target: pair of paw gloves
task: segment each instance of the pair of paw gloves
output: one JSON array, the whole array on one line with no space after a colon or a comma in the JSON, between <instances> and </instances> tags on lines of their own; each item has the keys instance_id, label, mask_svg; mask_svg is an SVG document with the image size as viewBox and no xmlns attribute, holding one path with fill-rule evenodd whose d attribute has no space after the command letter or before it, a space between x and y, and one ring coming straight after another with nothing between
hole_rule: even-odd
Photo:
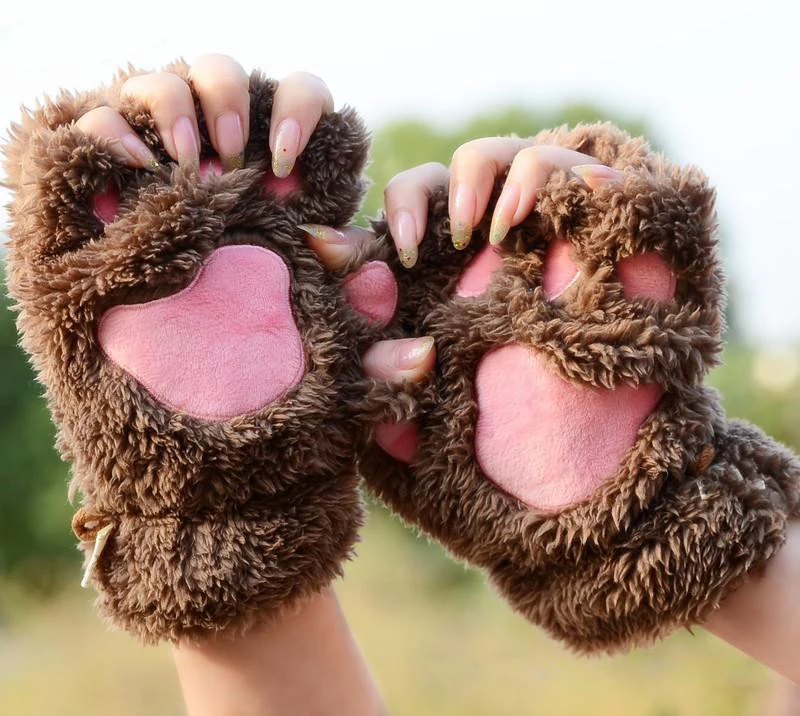
<instances>
[{"instance_id":1,"label":"pair of paw gloves","mask_svg":"<svg viewBox=\"0 0 800 716\"><path fill-rule=\"evenodd\" d=\"M340 271L325 271L298 225L345 225L357 211L364 192L367 132L352 109L323 116L292 176L280 182L271 174L267 138L275 83L254 72L246 167L226 174L215 171L206 136L200 169L169 164L149 113L109 88L48 101L13 127L6 149L7 184L13 189L6 274L22 342L42 382L58 432L57 448L72 467L72 490L82 497L73 523L103 615L148 642L194 638L225 628L243 629L328 586L352 552L362 520L359 479L397 513L486 574L514 609L579 651L612 651L651 641L680 626L696 624L782 547L788 520L799 515L800 461L754 426L724 417L718 394L702 383L722 349L724 282L715 234L714 195L700 171L672 164L608 123L540 133L535 142L573 148L623 172L620 181L594 190L566 172L555 172L541 192L536 209L497 249L487 244L488 225L479 226L465 251L452 247L445 189L431 196L427 228L415 269L400 268L385 222L376 222L378 237ZM376 339L433 335L438 364L424 382L390 388L362 375L359 356ZM102 104L117 108L168 169L156 173L124 167L110 152L108 141L84 136L73 120ZM414 421L417 444L411 461L395 458L370 440L376 422Z\"/></svg>"}]
</instances>

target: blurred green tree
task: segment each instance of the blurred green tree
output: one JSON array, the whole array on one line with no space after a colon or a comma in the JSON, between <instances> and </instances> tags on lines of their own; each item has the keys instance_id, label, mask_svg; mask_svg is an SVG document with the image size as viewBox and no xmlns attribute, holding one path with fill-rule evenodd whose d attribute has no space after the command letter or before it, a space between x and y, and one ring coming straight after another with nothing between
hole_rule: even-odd
<instances>
[{"instance_id":1,"label":"blurred green tree","mask_svg":"<svg viewBox=\"0 0 800 716\"><path fill-rule=\"evenodd\" d=\"M372 182L362 210L362 216L373 217L379 212L383 204L383 189L391 178L399 172L423 163L434 161L449 165L453 153L458 146L472 139L489 136L501 136L513 134L524 137L533 135L541 130L566 124L574 125L580 122L611 120L634 135L647 136L656 148L658 144L651 135L645 122L641 119L613 116L599 107L589 104L573 103L552 111L542 111L520 106L511 106L475 116L455 127L438 129L420 120L413 118L391 122L374 132L371 154L371 162L367 172Z\"/></svg>"},{"instance_id":2,"label":"blurred green tree","mask_svg":"<svg viewBox=\"0 0 800 716\"><path fill-rule=\"evenodd\" d=\"M0 507L2 514L0 521L0 578L13 578L40 589L48 589L56 585L65 566L79 562L70 527L71 509L67 499L67 468L54 451L54 429L33 372L17 344L17 334L9 300L4 293L0 297L0 439ZM0 267L0 282L4 274Z\"/></svg>"}]
</instances>

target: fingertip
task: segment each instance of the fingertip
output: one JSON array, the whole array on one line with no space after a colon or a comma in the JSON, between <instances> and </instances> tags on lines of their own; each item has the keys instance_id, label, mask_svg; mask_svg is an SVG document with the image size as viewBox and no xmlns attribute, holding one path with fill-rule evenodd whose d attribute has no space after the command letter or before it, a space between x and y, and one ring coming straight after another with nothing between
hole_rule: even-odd
<instances>
[{"instance_id":1,"label":"fingertip","mask_svg":"<svg viewBox=\"0 0 800 716\"><path fill-rule=\"evenodd\" d=\"M242 118L239 113L233 110L229 110L219 115L215 123L215 147L220 157L223 168L227 171L231 171L243 168L245 164L245 138Z\"/></svg>"},{"instance_id":2,"label":"fingertip","mask_svg":"<svg viewBox=\"0 0 800 716\"><path fill-rule=\"evenodd\" d=\"M315 224L302 224L297 227L305 234L309 245L316 254L324 266L329 270L336 270L344 267L355 255L357 247L351 237L343 232L327 226Z\"/></svg>"},{"instance_id":3,"label":"fingertip","mask_svg":"<svg viewBox=\"0 0 800 716\"><path fill-rule=\"evenodd\" d=\"M274 142L272 146L272 169L275 176L279 178L285 178L289 176L301 151L301 137L302 131L299 122L291 116L280 122L276 131Z\"/></svg>"},{"instance_id":4,"label":"fingertip","mask_svg":"<svg viewBox=\"0 0 800 716\"><path fill-rule=\"evenodd\" d=\"M172 145L174 149L174 158L179 164L195 166L199 164L200 154L199 134L196 125L196 121L191 116L185 115L176 119L172 126Z\"/></svg>"},{"instance_id":5,"label":"fingertip","mask_svg":"<svg viewBox=\"0 0 800 716\"><path fill-rule=\"evenodd\" d=\"M280 178L287 176L306 147L321 117L325 114L333 110L333 98L326 84L317 76L304 72L296 72L280 81L276 90L273 103L272 118L268 143L272 153L273 173Z\"/></svg>"},{"instance_id":6,"label":"fingertip","mask_svg":"<svg viewBox=\"0 0 800 716\"><path fill-rule=\"evenodd\" d=\"M515 182L507 180L495 206L492 218L489 241L493 245L499 245L506 236L512 225L515 225L521 197L521 187Z\"/></svg>"},{"instance_id":7,"label":"fingertip","mask_svg":"<svg viewBox=\"0 0 800 716\"><path fill-rule=\"evenodd\" d=\"M476 218L475 214L477 202L477 197L474 188L464 181L456 181L454 185L450 202L451 236L452 243L457 250L464 250L470 242Z\"/></svg>"},{"instance_id":8,"label":"fingertip","mask_svg":"<svg viewBox=\"0 0 800 716\"><path fill-rule=\"evenodd\" d=\"M371 377L385 380L391 383L398 383L406 381L419 381L434 367L436 353L434 339L431 335L417 338L401 339L380 341L369 348L365 353L362 360L364 372Z\"/></svg>"},{"instance_id":9,"label":"fingertip","mask_svg":"<svg viewBox=\"0 0 800 716\"><path fill-rule=\"evenodd\" d=\"M137 135L131 132L121 138L120 143L127 153L132 159L131 165L137 167L146 169L152 172L158 172L161 166L151 151Z\"/></svg>"},{"instance_id":10,"label":"fingertip","mask_svg":"<svg viewBox=\"0 0 800 716\"><path fill-rule=\"evenodd\" d=\"M415 265L418 258L418 244L419 240L415 218L409 210L401 209L394 214L390 221L390 228L400 262L407 270Z\"/></svg>"},{"instance_id":11,"label":"fingertip","mask_svg":"<svg viewBox=\"0 0 800 716\"><path fill-rule=\"evenodd\" d=\"M411 380L421 380L429 372L433 369L436 357L435 340L432 336L426 336L416 339L418 342L413 350L415 365L410 369L405 377Z\"/></svg>"},{"instance_id":12,"label":"fingertip","mask_svg":"<svg viewBox=\"0 0 800 716\"><path fill-rule=\"evenodd\" d=\"M121 162L133 168L141 168L157 172L160 166L152 152L134 131L124 118L115 110L109 107L99 107L88 112L79 118L74 126L88 136L110 140L108 147L110 152Z\"/></svg>"},{"instance_id":13,"label":"fingertip","mask_svg":"<svg viewBox=\"0 0 800 716\"><path fill-rule=\"evenodd\" d=\"M623 175L622 171L600 164L584 164L571 167L571 172L580 179L592 189L597 189L608 184L619 182Z\"/></svg>"}]
</instances>

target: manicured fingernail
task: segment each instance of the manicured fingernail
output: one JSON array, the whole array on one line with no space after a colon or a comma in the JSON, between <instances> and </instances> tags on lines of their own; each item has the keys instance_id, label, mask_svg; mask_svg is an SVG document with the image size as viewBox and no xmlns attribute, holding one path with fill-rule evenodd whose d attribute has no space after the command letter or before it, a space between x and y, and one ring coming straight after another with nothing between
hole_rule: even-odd
<instances>
[{"instance_id":1,"label":"manicured fingernail","mask_svg":"<svg viewBox=\"0 0 800 716\"><path fill-rule=\"evenodd\" d=\"M286 178L291 173L298 155L301 132L300 126L296 119L288 118L281 122L276 132L275 139L275 146L272 161L273 172L277 178Z\"/></svg>"},{"instance_id":2,"label":"manicured fingernail","mask_svg":"<svg viewBox=\"0 0 800 716\"><path fill-rule=\"evenodd\" d=\"M302 224L297 227L314 238L325 242L329 244L338 245L347 245L350 243L343 233L331 227L314 224Z\"/></svg>"},{"instance_id":3,"label":"manicured fingernail","mask_svg":"<svg viewBox=\"0 0 800 716\"><path fill-rule=\"evenodd\" d=\"M240 115L233 110L222 114L217 118L215 126L217 146L224 169L230 171L243 168L244 164L244 135Z\"/></svg>"},{"instance_id":4,"label":"manicured fingernail","mask_svg":"<svg viewBox=\"0 0 800 716\"><path fill-rule=\"evenodd\" d=\"M434 345L434 338L430 336L420 338L408 339L404 340L399 348L397 360L397 367L401 370L411 370L418 367L430 353Z\"/></svg>"},{"instance_id":5,"label":"manicured fingernail","mask_svg":"<svg viewBox=\"0 0 800 716\"><path fill-rule=\"evenodd\" d=\"M451 231L452 243L457 250L462 250L469 244L473 229L473 220L476 203L476 195L472 188L464 184L458 184L455 189L451 205Z\"/></svg>"},{"instance_id":6,"label":"manicured fingernail","mask_svg":"<svg viewBox=\"0 0 800 716\"><path fill-rule=\"evenodd\" d=\"M173 141L179 164L197 164L199 161L199 146L193 124L187 116L183 116L176 120L173 125L172 134Z\"/></svg>"},{"instance_id":7,"label":"manicured fingernail","mask_svg":"<svg viewBox=\"0 0 800 716\"><path fill-rule=\"evenodd\" d=\"M621 180L623 172L601 164L574 165L570 171L584 181L590 188L594 189L607 184Z\"/></svg>"},{"instance_id":8,"label":"manicured fingernail","mask_svg":"<svg viewBox=\"0 0 800 716\"><path fill-rule=\"evenodd\" d=\"M400 261L405 268L410 268L414 266L418 257L418 252L416 234L416 223L412 214L406 210L401 210L395 217L395 225L392 231Z\"/></svg>"},{"instance_id":9,"label":"manicured fingernail","mask_svg":"<svg viewBox=\"0 0 800 716\"><path fill-rule=\"evenodd\" d=\"M519 185L514 182L507 182L504 187L496 204L490 229L490 235L489 240L492 245L496 245L502 242L510 229L511 223L518 208L521 195L521 191Z\"/></svg>"},{"instance_id":10,"label":"manicured fingernail","mask_svg":"<svg viewBox=\"0 0 800 716\"><path fill-rule=\"evenodd\" d=\"M493 216L489 240L491 245L497 245L501 243L508 233L510 229L510 224L504 219L497 216Z\"/></svg>"},{"instance_id":11,"label":"manicured fingernail","mask_svg":"<svg viewBox=\"0 0 800 716\"><path fill-rule=\"evenodd\" d=\"M120 139L121 144L130 157L138 164L151 171L158 171L160 165L151 151L137 135L133 133L128 133Z\"/></svg>"}]
</instances>

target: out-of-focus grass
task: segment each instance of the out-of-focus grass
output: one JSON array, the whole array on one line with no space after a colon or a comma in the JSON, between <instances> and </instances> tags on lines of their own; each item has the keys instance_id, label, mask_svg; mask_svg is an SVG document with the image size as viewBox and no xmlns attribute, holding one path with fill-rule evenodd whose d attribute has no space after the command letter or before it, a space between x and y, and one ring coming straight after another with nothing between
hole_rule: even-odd
<instances>
[{"instance_id":1,"label":"out-of-focus grass","mask_svg":"<svg viewBox=\"0 0 800 716\"><path fill-rule=\"evenodd\" d=\"M515 615L483 585L481 577L445 559L437 546L410 537L404 527L380 509L374 507L358 553L338 589L347 616L382 688L392 714L419 716L523 716L527 714L613 716L760 716L766 713L773 679L764 668L700 630L678 633L653 648L618 657L578 658ZM70 586L54 600L31 603L26 595L0 587L0 714L78 716L157 716L182 713L181 699L167 648L142 648L127 635L108 632L91 609L91 594ZM726 406L733 414L761 421L766 429L796 448L800 442L800 386L797 381L781 392L753 383L753 354L737 352L712 379L726 394Z\"/></svg>"},{"instance_id":2,"label":"out-of-focus grass","mask_svg":"<svg viewBox=\"0 0 800 716\"><path fill-rule=\"evenodd\" d=\"M351 565L339 592L357 636L380 681L393 714L424 716L584 715L713 716L765 713L762 707L771 682L767 671L701 630L679 633L653 648L622 656L579 658L512 613L505 604L476 578L446 578L432 565L441 565L435 546L397 538L401 526L390 519L372 519L366 533L359 560ZM461 570L456 565L444 570Z\"/></svg>"},{"instance_id":3,"label":"out-of-focus grass","mask_svg":"<svg viewBox=\"0 0 800 716\"><path fill-rule=\"evenodd\" d=\"M407 539L400 524L383 514L374 514L364 534L358 559L350 564L338 590L349 620L394 714L419 716L558 715L734 716L762 714L770 680L765 670L704 632L680 633L653 648L620 657L578 658L517 617L475 577L442 560L435 546ZM0 710L1 714L84 716L157 716L182 713L181 700L167 648L142 648L125 634L108 632L90 608L91 594L70 588L55 600L24 609L14 608L15 619L0 636Z\"/></svg>"},{"instance_id":4,"label":"out-of-focus grass","mask_svg":"<svg viewBox=\"0 0 800 716\"><path fill-rule=\"evenodd\" d=\"M19 716L170 716L183 713L181 698L166 647L144 649L125 634L109 632L91 609L92 594L76 588L68 588L57 598L26 606L14 605L15 620L0 630L0 714ZM20 598L11 595L11 602L18 602Z\"/></svg>"}]
</instances>

